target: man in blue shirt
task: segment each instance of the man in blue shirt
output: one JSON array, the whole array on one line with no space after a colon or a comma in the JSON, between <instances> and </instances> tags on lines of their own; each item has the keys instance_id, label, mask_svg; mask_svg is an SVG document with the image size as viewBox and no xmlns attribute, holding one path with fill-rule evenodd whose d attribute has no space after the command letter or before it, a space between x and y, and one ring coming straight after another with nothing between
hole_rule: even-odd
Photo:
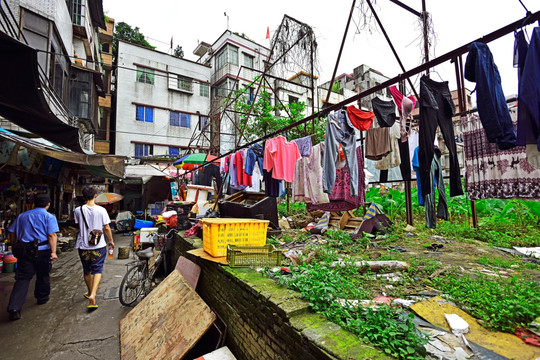
<instances>
[{"instance_id":1,"label":"man in blue shirt","mask_svg":"<svg viewBox=\"0 0 540 360\"><path fill-rule=\"evenodd\" d=\"M13 252L17 260L17 269L15 273L15 284L11 294L7 310L10 320L18 320L21 316L21 310L26 298L30 282L35 274L36 280L34 292L38 304L42 305L48 302L50 293L50 282L49 273L51 269L52 261L58 260L56 252L58 225L56 218L46 210L50 207L51 200L48 194L37 194L34 200L35 208L20 214L16 220L8 229L11 242L13 246Z\"/></svg>"}]
</instances>

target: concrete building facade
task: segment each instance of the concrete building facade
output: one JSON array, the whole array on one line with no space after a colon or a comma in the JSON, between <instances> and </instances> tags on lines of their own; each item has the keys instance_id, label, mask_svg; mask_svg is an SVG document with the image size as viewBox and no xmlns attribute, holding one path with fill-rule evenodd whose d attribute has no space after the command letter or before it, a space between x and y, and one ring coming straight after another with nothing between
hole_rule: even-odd
<instances>
[{"instance_id":1,"label":"concrete building facade","mask_svg":"<svg viewBox=\"0 0 540 360\"><path fill-rule=\"evenodd\" d=\"M204 125L208 119L210 107L210 90L211 70L210 66L174 56L120 40L118 46L116 76L116 103L114 127L115 135L115 154L139 158L149 156L176 156L183 153L182 149L187 149L193 132Z\"/></svg>"}]
</instances>

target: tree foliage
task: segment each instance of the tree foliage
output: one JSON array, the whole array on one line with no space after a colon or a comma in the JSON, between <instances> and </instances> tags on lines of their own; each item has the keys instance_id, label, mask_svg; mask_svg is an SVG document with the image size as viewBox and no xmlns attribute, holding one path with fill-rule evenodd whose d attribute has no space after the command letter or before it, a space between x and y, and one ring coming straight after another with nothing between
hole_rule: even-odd
<instances>
[{"instance_id":1,"label":"tree foliage","mask_svg":"<svg viewBox=\"0 0 540 360\"><path fill-rule=\"evenodd\" d=\"M113 51L116 55L118 44L118 40L124 40L136 44L144 46L151 49L157 48L146 41L145 36L140 32L138 27L133 28L128 24L124 22L120 22L116 24L115 29L113 35Z\"/></svg>"},{"instance_id":2,"label":"tree foliage","mask_svg":"<svg viewBox=\"0 0 540 360\"><path fill-rule=\"evenodd\" d=\"M242 89L232 92L227 101L232 99L236 99L232 106L238 117L241 129L245 125L244 136L250 141L282 129L304 118L305 116L306 104L303 102L294 102L283 104L277 102L273 103L271 94L263 87L260 89L256 99L252 99L250 95L255 92L254 84L260 81L257 77L251 84L247 85ZM314 123L312 121L288 130L283 135L289 140L295 139L310 135L314 133L316 143L324 140L325 122L320 119L316 119ZM315 124L315 131L312 130Z\"/></svg>"}]
</instances>

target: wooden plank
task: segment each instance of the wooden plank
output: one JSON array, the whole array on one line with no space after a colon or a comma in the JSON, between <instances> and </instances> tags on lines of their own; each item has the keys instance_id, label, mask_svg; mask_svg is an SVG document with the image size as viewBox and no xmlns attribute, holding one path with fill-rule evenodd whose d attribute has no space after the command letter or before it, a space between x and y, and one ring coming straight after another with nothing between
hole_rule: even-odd
<instances>
[{"instance_id":1,"label":"wooden plank","mask_svg":"<svg viewBox=\"0 0 540 360\"><path fill-rule=\"evenodd\" d=\"M189 285L195 290L197 285L201 270L200 266L199 266L193 262L182 256L180 256L175 267L175 268L184 278Z\"/></svg>"},{"instance_id":2,"label":"wooden plank","mask_svg":"<svg viewBox=\"0 0 540 360\"><path fill-rule=\"evenodd\" d=\"M340 229L344 229L347 223L352 216L351 212L349 211L345 211L341 218L340 217L339 223L339 227Z\"/></svg>"},{"instance_id":3,"label":"wooden plank","mask_svg":"<svg viewBox=\"0 0 540 360\"><path fill-rule=\"evenodd\" d=\"M226 265L229 265L226 256L220 257L214 257L209 254L205 252L203 248L197 248L199 249L194 249L186 252L188 253L204 259L207 260Z\"/></svg>"},{"instance_id":4,"label":"wooden plank","mask_svg":"<svg viewBox=\"0 0 540 360\"><path fill-rule=\"evenodd\" d=\"M216 316L198 295L183 278L178 271L174 271L131 311L120 321L121 343L121 359L126 360L167 359L181 359L193 346L214 322Z\"/></svg>"}]
</instances>

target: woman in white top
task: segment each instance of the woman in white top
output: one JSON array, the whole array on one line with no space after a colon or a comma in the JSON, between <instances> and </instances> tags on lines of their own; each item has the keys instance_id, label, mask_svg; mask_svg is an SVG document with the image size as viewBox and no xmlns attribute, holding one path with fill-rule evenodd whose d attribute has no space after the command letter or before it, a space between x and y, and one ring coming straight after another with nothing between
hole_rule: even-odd
<instances>
[{"instance_id":1,"label":"woman in white top","mask_svg":"<svg viewBox=\"0 0 540 360\"><path fill-rule=\"evenodd\" d=\"M78 237L75 246L78 250L83 268L84 279L88 290L84 295L89 301L88 309L91 310L97 309L96 296L99 284L102 276L103 266L107 253L107 245L103 234L107 235L109 248L114 250L114 242L110 226L110 219L106 210L102 207L94 203L97 196L97 188L89 186L82 190L83 197L86 202L83 206L76 208L74 212L74 218L80 229ZM99 238L97 244L93 245L89 243L89 235L92 230L102 230L103 232Z\"/></svg>"}]
</instances>

